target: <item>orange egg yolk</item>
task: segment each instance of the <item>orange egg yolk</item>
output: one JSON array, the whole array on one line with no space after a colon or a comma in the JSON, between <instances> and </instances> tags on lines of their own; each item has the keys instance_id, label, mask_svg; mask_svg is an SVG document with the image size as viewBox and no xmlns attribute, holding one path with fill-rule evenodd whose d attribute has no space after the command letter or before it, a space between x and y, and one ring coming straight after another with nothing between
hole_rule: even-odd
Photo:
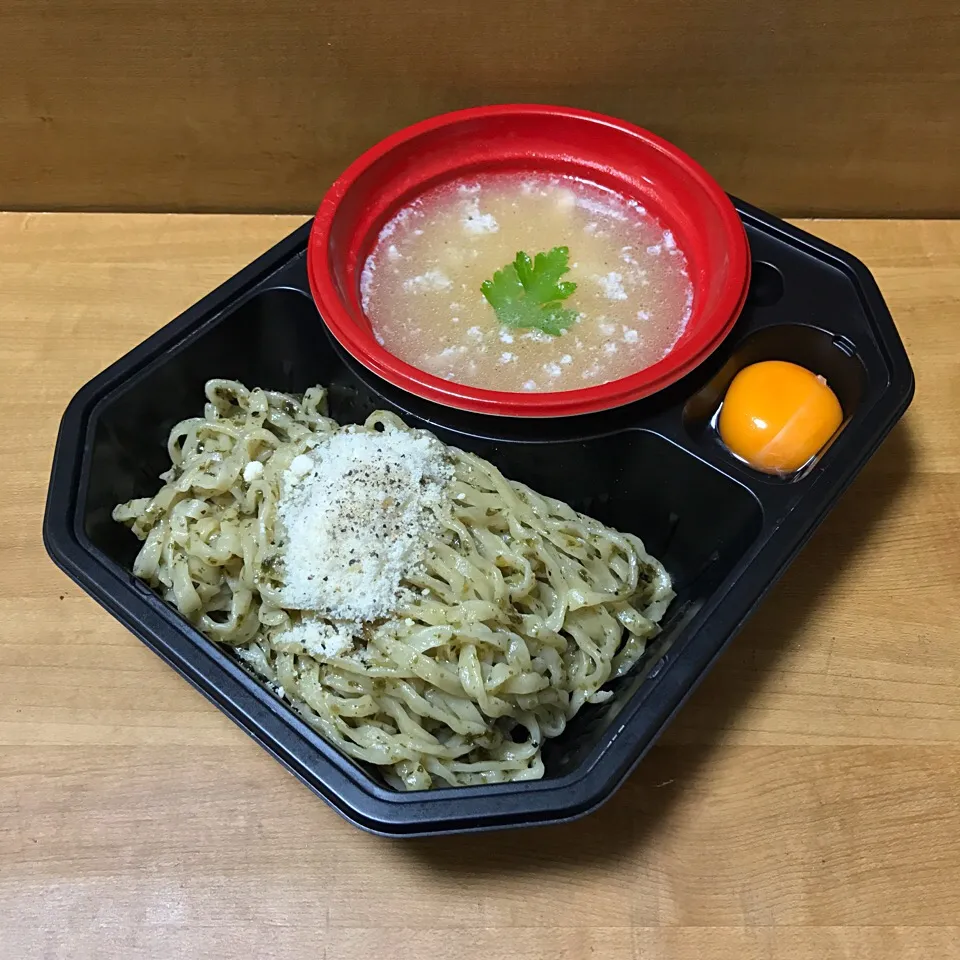
<instances>
[{"instance_id":1,"label":"orange egg yolk","mask_svg":"<svg viewBox=\"0 0 960 960\"><path fill-rule=\"evenodd\" d=\"M721 407L718 426L722 440L731 451L759 471L772 474L788 474L799 469L819 452L840 426L843 418L841 404L823 378L798 365L782 361L765 361L743 368L730 384Z\"/></svg>"}]
</instances>

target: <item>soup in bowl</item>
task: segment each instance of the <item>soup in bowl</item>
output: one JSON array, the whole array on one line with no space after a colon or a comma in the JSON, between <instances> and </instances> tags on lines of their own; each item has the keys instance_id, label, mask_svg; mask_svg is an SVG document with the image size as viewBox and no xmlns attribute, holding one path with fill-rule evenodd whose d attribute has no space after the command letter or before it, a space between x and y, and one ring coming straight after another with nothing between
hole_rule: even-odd
<instances>
[{"instance_id":1,"label":"soup in bowl","mask_svg":"<svg viewBox=\"0 0 960 960\"><path fill-rule=\"evenodd\" d=\"M710 177L679 150L640 128L594 114L559 108L522 105L479 108L433 118L391 136L359 158L330 189L317 212L308 249L309 282L322 317L339 343L372 373L418 396L462 410L513 416L564 416L616 407L662 389L696 367L726 337L742 307L749 279L749 255L743 227L729 199Z\"/></svg>"}]
</instances>

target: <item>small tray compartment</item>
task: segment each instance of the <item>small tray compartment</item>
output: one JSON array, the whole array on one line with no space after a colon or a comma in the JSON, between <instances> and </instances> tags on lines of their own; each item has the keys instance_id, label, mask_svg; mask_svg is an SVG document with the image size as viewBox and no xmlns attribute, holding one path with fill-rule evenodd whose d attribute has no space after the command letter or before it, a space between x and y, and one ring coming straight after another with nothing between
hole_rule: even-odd
<instances>
[{"instance_id":1,"label":"small tray compartment","mask_svg":"<svg viewBox=\"0 0 960 960\"><path fill-rule=\"evenodd\" d=\"M619 410L561 421L514 421L452 411L402 394L355 365L329 337L308 295L303 260L308 228L301 229L83 388L64 415L49 490L43 534L49 553L64 570L345 817L368 829L392 835L436 833L555 821L581 815L606 800L640 758L909 403L914 383L903 349L869 274L854 259L739 203L756 258L770 267L754 271L756 290L730 338L704 366L663 393ZM508 475L643 539L673 575L678 595L654 644L634 674L615 683L613 700L581 711L561 737L545 745L546 776L542 781L403 794L386 787L375 772L345 759L243 670L229 654L204 639L129 572L139 542L109 516L115 503L154 491L167 464L166 437L172 424L199 411L204 382L213 375L296 393L317 382L329 388L331 413L340 422L357 422L379 407L394 408L412 424L429 427L445 441L486 456ZM798 484L775 484L738 463L709 437L709 421L726 385L741 365L774 356L803 364L827 376L844 406L845 425L838 441ZM811 321L830 316L825 332Z\"/></svg>"},{"instance_id":2,"label":"small tray compartment","mask_svg":"<svg viewBox=\"0 0 960 960\"><path fill-rule=\"evenodd\" d=\"M683 421L692 438L700 444L709 444L719 448L733 461L740 463L723 445L716 427L716 419L726 392L736 374L745 367L765 360L784 360L799 364L824 378L839 400L843 413L843 421L833 437L811 462L795 474L782 478L780 482L792 482L807 477L829 448L841 435L854 416L866 392L866 371L856 352L855 344L846 336L838 335L816 327L798 324L779 324L758 329L735 346L721 369L684 404Z\"/></svg>"}]
</instances>

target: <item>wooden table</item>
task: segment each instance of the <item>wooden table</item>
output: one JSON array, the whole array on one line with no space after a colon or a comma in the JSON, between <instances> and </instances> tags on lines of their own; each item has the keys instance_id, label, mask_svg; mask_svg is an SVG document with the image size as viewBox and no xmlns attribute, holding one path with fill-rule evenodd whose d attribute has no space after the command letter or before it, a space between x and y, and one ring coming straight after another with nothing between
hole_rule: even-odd
<instances>
[{"instance_id":1,"label":"wooden table","mask_svg":"<svg viewBox=\"0 0 960 960\"><path fill-rule=\"evenodd\" d=\"M608 805L580 823L534 830L397 843L367 835L340 819L53 567L41 546L40 523L52 447L61 411L81 384L299 223L298 217L0 215L0 407L5 415L0 522L0 958L41 958L443 958L495 960L662 958L930 960L960 956L960 333L960 222L811 222L806 228L860 255L875 272L916 365L918 388L914 406L650 756Z\"/></svg>"}]
</instances>

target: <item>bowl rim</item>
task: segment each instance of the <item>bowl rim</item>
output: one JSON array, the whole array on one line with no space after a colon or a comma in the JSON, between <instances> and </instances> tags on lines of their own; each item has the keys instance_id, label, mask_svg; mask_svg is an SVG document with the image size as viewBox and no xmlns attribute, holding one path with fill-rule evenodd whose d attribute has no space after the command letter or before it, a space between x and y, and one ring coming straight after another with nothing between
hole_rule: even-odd
<instances>
[{"instance_id":1,"label":"bowl rim","mask_svg":"<svg viewBox=\"0 0 960 960\"><path fill-rule=\"evenodd\" d=\"M535 418L581 415L612 409L657 393L693 371L716 350L733 328L747 299L751 268L750 252L745 228L729 196L700 164L672 143L646 129L611 116L578 108L532 103L507 103L468 108L439 114L395 131L358 156L333 183L322 199L312 225L307 248L307 271L311 292L322 319L334 338L360 365L387 382L417 397L456 409L491 415ZM579 389L550 392L509 392L476 387L442 379L405 362L378 343L371 333L361 331L351 319L333 279L329 251L330 236L341 201L356 182L371 166L405 143L441 129L470 121L526 115L561 118L599 124L621 131L665 156L701 189L719 219L726 237L729 260L725 277L710 318L723 318L709 324L702 341L679 362L672 349L660 360L625 377Z\"/></svg>"}]
</instances>

